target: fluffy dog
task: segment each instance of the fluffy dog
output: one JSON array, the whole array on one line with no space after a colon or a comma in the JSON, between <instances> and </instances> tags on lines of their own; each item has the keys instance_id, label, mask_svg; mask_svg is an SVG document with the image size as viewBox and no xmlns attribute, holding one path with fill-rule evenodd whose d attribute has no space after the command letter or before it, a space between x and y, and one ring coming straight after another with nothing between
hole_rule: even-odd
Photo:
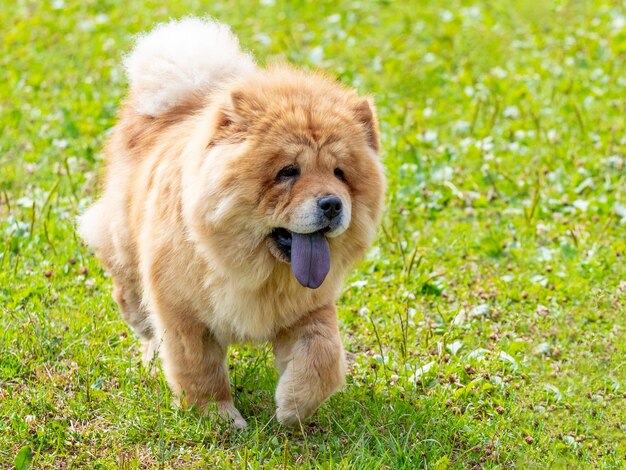
<instances>
[{"instance_id":1,"label":"fluffy dog","mask_svg":"<svg viewBox=\"0 0 626 470\"><path fill-rule=\"evenodd\" d=\"M219 413L241 427L247 424L232 402L226 357L228 344L245 341L272 342L280 377L275 395L278 421L291 426L312 415L321 403L344 383L345 365L334 304L346 270L366 252L374 237L383 204L384 178L378 155L379 137L372 103L319 73L300 71L286 65L258 68L250 56L244 53L228 27L215 21L190 18L157 26L151 33L141 36L125 63L131 90L106 145L106 176L102 196L80 219L80 232L113 277L115 298L127 322L134 328L143 342L144 362L158 352L170 387L179 400L201 407L216 400Z\"/></svg>"}]
</instances>

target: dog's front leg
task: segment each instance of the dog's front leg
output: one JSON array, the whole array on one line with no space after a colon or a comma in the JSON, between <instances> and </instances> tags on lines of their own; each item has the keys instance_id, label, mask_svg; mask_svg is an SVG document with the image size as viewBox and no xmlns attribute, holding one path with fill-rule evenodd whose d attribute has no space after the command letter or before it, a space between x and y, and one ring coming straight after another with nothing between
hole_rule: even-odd
<instances>
[{"instance_id":1,"label":"dog's front leg","mask_svg":"<svg viewBox=\"0 0 626 470\"><path fill-rule=\"evenodd\" d=\"M275 396L277 407L276 415L279 421L285 425L294 426L312 415L323 401L344 384L345 374L345 357L339 334L335 306L328 305L306 315L294 325L281 331L273 341L276 363L280 376Z\"/></svg>"},{"instance_id":2,"label":"dog's front leg","mask_svg":"<svg viewBox=\"0 0 626 470\"><path fill-rule=\"evenodd\" d=\"M246 422L235 407L232 399L226 361L226 348L217 342L207 327L203 324L186 316L169 315L163 333L163 342L160 354L163 361L164 371L171 389L180 401L190 405L195 405L203 409L212 401L216 401L219 414L224 418L232 420L235 427L241 428L246 426Z\"/></svg>"}]
</instances>

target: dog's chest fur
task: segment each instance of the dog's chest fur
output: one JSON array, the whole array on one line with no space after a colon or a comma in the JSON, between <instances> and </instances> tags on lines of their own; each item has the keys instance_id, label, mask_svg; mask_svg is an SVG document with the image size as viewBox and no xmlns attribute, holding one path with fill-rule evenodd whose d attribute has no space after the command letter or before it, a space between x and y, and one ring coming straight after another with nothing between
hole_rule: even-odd
<instances>
[{"instance_id":1,"label":"dog's chest fur","mask_svg":"<svg viewBox=\"0 0 626 470\"><path fill-rule=\"evenodd\" d=\"M199 248L190 237L182 221L180 200L163 196L169 194L177 194L179 182L177 173L166 167L155 170L148 190L145 204L140 211L131 211L127 216L136 218L133 224L141 226L140 232L136 234L136 243L145 301L149 311L170 311L172 315L191 315L199 319L209 327L216 338L223 344L246 341L258 342L271 340L279 329L286 328L311 311L324 305L329 298L334 298L337 286L341 285L341 280L332 270L323 286L316 290L302 288L291 274L289 265L285 264L272 271L263 282L259 283L256 275L259 269L252 265L243 267L231 266L228 272L221 272L212 261L209 253ZM158 326L159 320L153 317L153 322ZM263 244L258 250L266 250Z\"/></svg>"}]
</instances>

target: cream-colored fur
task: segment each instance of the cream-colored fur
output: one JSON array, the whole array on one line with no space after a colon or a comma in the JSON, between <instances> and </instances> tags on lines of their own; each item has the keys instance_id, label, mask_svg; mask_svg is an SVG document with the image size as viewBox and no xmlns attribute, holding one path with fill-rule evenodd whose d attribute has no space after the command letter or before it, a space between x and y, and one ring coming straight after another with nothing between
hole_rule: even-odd
<instances>
[{"instance_id":1,"label":"cream-colored fur","mask_svg":"<svg viewBox=\"0 0 626 470\"><path fill-rule=\"evenodd\" d=\"M80 220L80 232L113 276L115 297L126 320L141 336L146 363L157 350L171 389L185 403L203 406L216 400L220 414L231 418L237 427L246 424L232 402L225 354L229 343L273 341L280 377L276 392L277 418L291 426L312 415L320 403L344 383L345 365L334 305L345 271L361 257L373 239L382 209L384 178L378 158L378 132L372 104L324 76L280 66L257 70L249 56L242 54L227 27L213 22L192 19L161 26L141 39L127 61L131 92L107 144L107 171L102 196ZM276 227L297 230L317 206L311 202L326 194L337 195L346 207L341 226L328 236L331 255L330 271L319 289L300 286L287 262L279 258L271 234ZM286 165L297 165L301 174L288 184L277 180L276 174ZM337 167L345 173L345 179L336 178ZM184 50L193 42L195 50Z\"/></svg>"},{"instance_id":2,"label":"cream-colored fur","mask_svg":"<svg viewBox=\"0 0 626 470\"><path fill-rule=\"evenodd\" d=\"M191 18L160 24L148 34L140 35L137 40L133 51L124 60L131 90L135 97L135 107L138 112L151 116L158 116L185 100L193 93L200 97L203 93L210 92L236 77L253 71L255 67L252 57L240 51L238 39L233 35L228 26L209 19Z\"/></svg>"}]
</instances>

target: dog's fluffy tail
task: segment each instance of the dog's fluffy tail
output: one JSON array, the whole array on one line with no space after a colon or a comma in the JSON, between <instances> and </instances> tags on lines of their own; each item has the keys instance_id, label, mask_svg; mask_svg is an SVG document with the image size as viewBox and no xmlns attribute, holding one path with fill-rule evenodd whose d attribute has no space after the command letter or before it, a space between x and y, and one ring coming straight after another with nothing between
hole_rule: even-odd
<instances>
[{"instance_id":1,"label":"dog's fluffy tail","mask_svg":"<svg viewBox=\"0 0 626 470\"><path fill-rule=\"evenodd\" d=\"M208 19L186 18L181 20L160 24L150 32L139 36L133 50L125 59L124 63L127 73L134 106L139 113L151 116L158 116L194 96L201 96L221 86L236 77L254 71L255 65L251 56L241 51L238 40L227 25Z\"/></svg>"}]
</instances>

